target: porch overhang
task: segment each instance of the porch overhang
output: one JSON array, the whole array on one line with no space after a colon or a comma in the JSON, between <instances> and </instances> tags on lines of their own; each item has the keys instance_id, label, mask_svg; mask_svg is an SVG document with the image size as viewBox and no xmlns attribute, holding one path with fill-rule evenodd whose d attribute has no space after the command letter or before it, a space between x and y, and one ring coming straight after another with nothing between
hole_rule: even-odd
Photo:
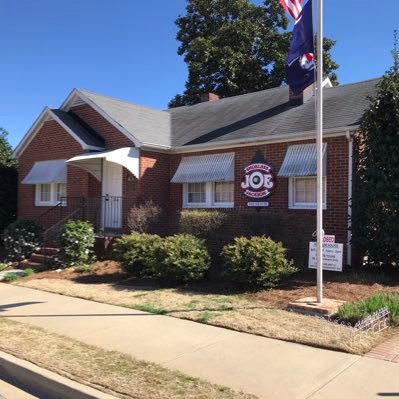
<instances>
[{"instance_id":1,"label":"porch overhang","mask_svg":"<svg viewBox=\"0 0 399 399\"><path fill-rule=\"evenodd\" d=\"M66 161L69 164L80 168L92 174L98 181L102 181L102 163L104 160L110 162L118 164L124 167L132 173L137 178L139 178L139 149L134 147L126 147L118 149L102 152L90 153L74 157Z\"/></svg>"}]
</instances>

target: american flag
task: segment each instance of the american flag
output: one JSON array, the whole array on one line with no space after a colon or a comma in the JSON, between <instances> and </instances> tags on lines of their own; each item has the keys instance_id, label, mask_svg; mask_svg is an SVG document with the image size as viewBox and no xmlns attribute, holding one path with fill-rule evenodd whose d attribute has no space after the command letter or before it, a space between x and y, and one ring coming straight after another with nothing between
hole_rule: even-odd
<instances>
[{"instance_id":1,"label":"american flag","mask_svg":"<svg viewBox=\"0 0 399 399\"><path fill-rule=\"evenodd\" d=\"M286 11L290 14L295 21L299 18L298 17L302 10L302 0L280 0L281 5L283 6ZM313 60L313 54L311 53L306 53L302 59L302 63L308 62L312 62Z\"/></svg>"},{"instance_id":2,"label":"american flag","mask_svg":"<svg viewBox=\"0 0 399 399\"><path fill-rule=\"evenodd\" d=\"M299 15L302 10L302 0L280 0L281 5L283 6L288 13L292 16L294 20L298 20L297 19Z\"/></svg>"}]
</instances>

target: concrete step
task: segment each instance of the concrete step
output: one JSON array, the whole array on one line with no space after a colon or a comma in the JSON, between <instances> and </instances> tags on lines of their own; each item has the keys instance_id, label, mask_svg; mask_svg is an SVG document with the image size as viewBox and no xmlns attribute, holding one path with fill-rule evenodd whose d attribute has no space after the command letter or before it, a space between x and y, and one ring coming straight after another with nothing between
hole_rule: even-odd
<instances>
[{"instance_id":1,"label":"concrete step","mask_svg":"<svg viewBox=\"0 0 399 399\"><path fill-rule=\"evenodd\" d=\"M30 261L39 263L48 264L53 262L54 255L46 255L38 253L33 253L30 257Z\"/></svg>"},{"instance_id":2,"label":"concrete step","mask_svg":"<svg viewBox=\"0 0 399 399\"><path fill-rule=\"evenodd\" d=\"M42 246L39 251L38 254L46 255L50 256L58 254L59 250L60 249L50 246Z\"/></svg>"},{"instance_id":3,"label":"concrete step","mask_svg":"<svg viewBox=\"0 0 399 399\"><path fill-rule=\"evenodd\" d=\"M42 268L46 266L41 263L35 262L34 262L30 260L25 260L20 262L19 267L22 269L33 268L31 269L37 270L44 269Z\"/></svg>"}]
</instances>

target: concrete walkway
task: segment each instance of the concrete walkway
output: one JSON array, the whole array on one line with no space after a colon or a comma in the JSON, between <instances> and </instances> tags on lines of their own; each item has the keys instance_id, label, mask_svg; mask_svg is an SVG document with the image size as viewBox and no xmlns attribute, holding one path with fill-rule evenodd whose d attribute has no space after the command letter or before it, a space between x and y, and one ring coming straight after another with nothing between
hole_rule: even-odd
<instances>
[{"instance_id":1,"label":"concrete walkway","mask_svg":"<svg viewBox=\"0 0 399 399\"><path fill-rule=\"evenodd\" d=\"M142 312L10 285L0 284L0 316L6 317L74 338L86 343L129 354L136 358L151 361L182 372L253 394L266 399L278 398L285 399L341 398L362 399L388 397L399 397L399 364L390 362L309 347L232 331L165 316L153 315Z\"/></svg>"}]
</instances>

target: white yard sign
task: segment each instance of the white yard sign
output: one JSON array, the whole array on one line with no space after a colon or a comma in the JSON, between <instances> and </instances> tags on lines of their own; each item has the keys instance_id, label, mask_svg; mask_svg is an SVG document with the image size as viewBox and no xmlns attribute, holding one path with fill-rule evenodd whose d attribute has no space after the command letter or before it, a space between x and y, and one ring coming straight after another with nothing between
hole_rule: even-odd
<instances>
[{"instance_id":1,"label":"white yard sign","mask_svg":"<svg viewBox=\"0 0 399 399\"><path fill-rule=\"evenodd\" d=\"M343 257L343 244L336 243L331 241L331 240L324 240L323 245L323 270L336 271L342 271ZM317 268L316 255L316 242L309 242L309 263L308 267L316 269Z\"/></svg>"}]
</instances>

